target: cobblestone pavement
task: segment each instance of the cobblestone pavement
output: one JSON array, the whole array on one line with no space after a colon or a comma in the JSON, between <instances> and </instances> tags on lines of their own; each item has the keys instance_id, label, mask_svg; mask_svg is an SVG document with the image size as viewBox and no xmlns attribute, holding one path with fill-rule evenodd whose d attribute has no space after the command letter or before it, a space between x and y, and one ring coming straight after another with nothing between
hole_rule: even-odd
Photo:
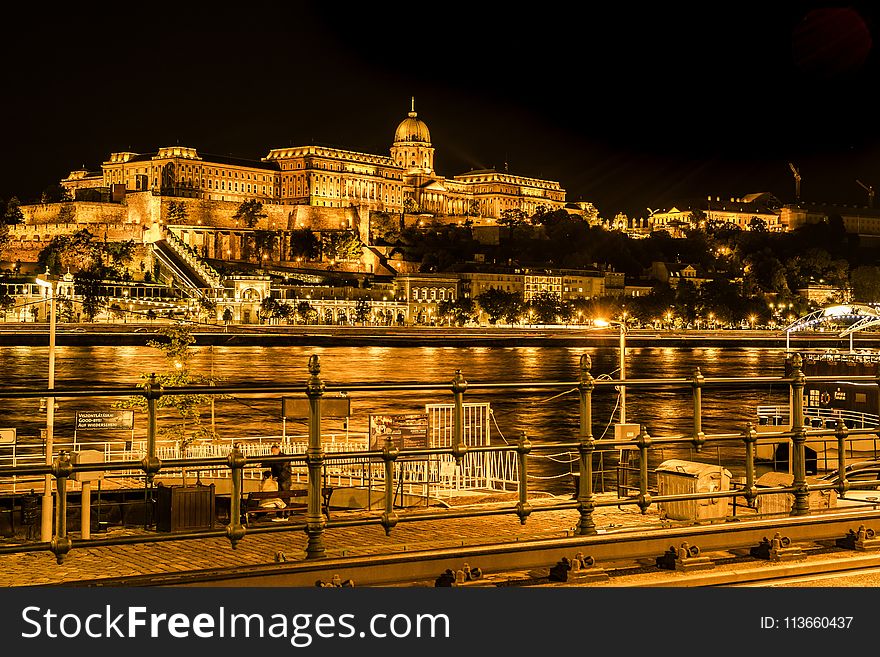
<instances>
[{"instance_id":1,"label":"cobblestone pavement","mask_svg":"<svg viewBox=\"0 0 880 657\"><path fill-rule=\"evenodd\" d=\"M60 566L51 552L0 554L0 586L5 587L71 583L102 578L171 573L212 568L273 563L277 552L284 552L288 560L302 558L307 539L303 531L291 528L290 531L247 535L234 550L226 538L193 539L153 543L84 548L76 548L77 533L71 534L75 546ZM400 522L387 537L381 526L328 528L324 534L328 556L351 556L522 540L558 537L574 530L579 517L576 509L557 511L534 511L523 526L515 515ZM598 530L625 526L642 527L662 525L656 512L642 515L635 506L620 507L600 507L593 513ZM362 516L363 512L334 512L333 519L338 520ZM108 537L137 534L138 530L118 529L107 532ZM513 508L513 502L505 501L479 505ZM532 500L533 507L540 506L540 500Z\"/></svg>"}]
</instances>

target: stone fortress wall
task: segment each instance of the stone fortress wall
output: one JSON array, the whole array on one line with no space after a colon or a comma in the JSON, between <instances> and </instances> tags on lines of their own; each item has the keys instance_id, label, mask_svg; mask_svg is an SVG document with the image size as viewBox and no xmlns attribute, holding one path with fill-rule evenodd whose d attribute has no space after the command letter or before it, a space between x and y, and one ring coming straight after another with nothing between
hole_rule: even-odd
<instances>
[{"instance_id":1,"label":"stone fortress wall","mask_svg":"<svg viewBox=\"0 0 880 657\"><path fill-rule=\"evenodd\" d=\"M8 244L4 251L4 261L36 262L40 251L57 236L68 235L82 229L87 229L98 238L114 242L130 240L146 244L162 239L162 227L171 224L190 226L200 231L203 244L209 237L207 233L245 230L243 226L232 217L239 208L240 202L160 196L147 192L127 193L122 203L83 201L73 201L60 203L21 205L26 222L10 227ZM263 211L268 216L260 220L254 230L289 231L306 228L316 232L357 230L364 241L368 237L369 212L359 212L355 207L339 208L263 203ZM173 203L183 205L187 217L182 221L173 221L169 215Z\"/></svg>"}]
</instances>

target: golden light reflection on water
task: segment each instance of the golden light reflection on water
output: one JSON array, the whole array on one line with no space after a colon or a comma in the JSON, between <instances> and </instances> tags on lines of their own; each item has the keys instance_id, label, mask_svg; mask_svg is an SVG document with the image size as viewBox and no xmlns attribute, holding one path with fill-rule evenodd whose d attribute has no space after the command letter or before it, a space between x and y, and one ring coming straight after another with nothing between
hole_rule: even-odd
<instances>
[{"instance_id":1,"label":"golden light reflection on water","mask_svg":"<svg viewBox=\"0 0 880 657\"><path fill-rule=\"evenodd\" d=\"M208 374L212 365L232 385L260 382L299 384L306 382L309 355L320 354L323 379L333 383L355 382L450 381L455 369L461 369L468 381L531 381L539 379L578 380L580 355L591 355L593 377L615 370L620 352L615 348L504 347L451 348L333 347L220 347L198 348L193 363L194 373ZM526 430L532 442L557 442L578 436L578 394L560 390L531 392L468 390L465 401L489 401L499 428L490 423L490 434L500 443L500 432L510 441ZM705 348L687 349L640 347L627 350L627 371L630 378L687 377L698 364L706 377L781 374L782 362L778 350ZM58 386L137 383L142 372L161 371L164 359L157 350L144 347L66 347L58 352ZM651 436L676 435L692 430L692 390L688 387L680 389L627 390L627 419L645 424ZM738 391L704 389L704 432L739 429L753 416L757 404L777 403L776 397L787 398L782 387ZM280 426L277 398L248 397L243 401L227 400L216 403L217 427L221 436L278 434ZM365 425L369 413L422 413L426 403L451 403L451 394L401 391L352 393L353 427ZM3 386L45 386L47 348L8 347L0 349L0 367L4 373ZM17 426L22 440L38 440L40 424L45 422L25 400L0 401L0 414L9 426ZM618 398L615 389L602 387L593 392L593 435L600 436L611 418ZM535 459L537 473L552 473L568 466ZM61 437L71 430L72 415L65 413L56 429ZM76 408L89 409L96 400L81 400ZM145 427L137 423L138 438Z\"/></svg>"}]
</instances>

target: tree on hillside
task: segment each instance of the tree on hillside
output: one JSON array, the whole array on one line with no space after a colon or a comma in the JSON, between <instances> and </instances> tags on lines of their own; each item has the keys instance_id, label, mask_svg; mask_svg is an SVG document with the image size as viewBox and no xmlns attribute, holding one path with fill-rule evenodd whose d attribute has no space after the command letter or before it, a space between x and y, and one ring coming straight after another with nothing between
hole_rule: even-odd
<instances>
[{"instance_id":1,"label":"tree on hillside","mask_svg":"<svg viewBox=\"0 0 880 657\"><path fill-rule=\"evenodd\" d=\"M100 262L99 246L94 240L94 236L85 228L68 235L57 235L41 251L38 256L39 266L48 268L51 273L57 275L62 273L68 268L78 271L86 269Z\"/></svg>"},{"instance_id":2,"label":"tree on hillside","mask_svg":"<svg viewBox=\"0 0 880 657\"><path fill-rule=\"evenodd\" d=\"M246 228L254 228L260 220L269 216L263 210L263 203L254 199L249 199L241 203L232 218L243 223Z\"/></svg>"},{"instance_id":3,"label":"tree on hillside","mask_svg":"<svg viewBox=\"0 0 880 657\"><path fill-rule=\"evenodd\" d=\"M188 212L185 203L181 201L171 201L168 206L168 224L185 224L188 216Z\"/></svg>"},{"instance_id":4,"label":"tree on hillside","mask_svg":"<svg viewBox=\"0 0 880 657\"><path fill-rule=\"evenodd\" d=\"M271 260L279 242L278 232L274 231L257 230L253 232L252 237L256 258L258 263L267 260Z\"/></svg>"},{"instance_id":5,"label":"tree on hillside","mask_svg":"<svg viewBox=\"0 0 880 657\"><path fill-rule=\"evenodd\" d=\"M757 216L753 216L748 224L748 228L750 231L763 232L767 232L767 225L766 221Z\"/></svg>"},{"instance_id":6,"label":"tree on hillside","mask_svg":"<svg viewBox=\"0 0 880 657\"><path fill-rule=\"evenodd\" d=\"M402 218L398 215L394 215L384 212L375 211L370 213L370 232L371 238L374 243L378 240L390 243L396 242L400 236Z\"/></svg>"},{"instance_id":7,"label":"tree on hillside","mask_svg":"<svg viewBox=\"0 0 880 657\"><path fill-rule=\"evenodd\" d=\"M312 260L318 258L320 251L320 245L318 239L312 231L306 228L292 230L289 235L290 243L290 257L293 259Z\"/></svg>"},{"instance_id":8,"label":"tree on hillside","mask_svg":"<svg viewBox=\"0 0 880 657\"><path fill-rule=\"evenodd\" d=\"M858 302L880 302L880 267L863 265L852 270L850 278L854 300Z\"/></svg>"},{"instance_id":9,"label":"tree on hillside","mask_svg":"<svg viewBox=\"0 0 880 657\"><path fill-rule=\"evenodd\" d=\"M21 224L26 220L20 207L21 203L17 197L13 196L8 202L2 218L2 224L6 226L11 226Z\"/></svg>"},{"instance_id":10,"label":"tree on hillside","mask_svg":"<svg viewBox=\"0 0 880 657\"><path fill-rule=\"evenodd\" d=\"M415 200L410 196L406 196L404 200L404 214L413 214L419 212L419 207Z\"/></svg>"},{"instance_id":11,"label":"tree on hillside","mask_svg":"<svg viewBox=\"0 0 880 657\"><path fill-rule=\"evenodd\" d=\"M120 242L106 242L102 243L99 251L104 266L111 268L118 276L127 271L126 268L133 260L136 246L134 240L127 240Z\"/></svg>"},{"instance_id":12,"label":"tree on hillside","mask_svg":"<svg viewBox=\"0 0 880 657\"><path fill-rule=\"evenodd\" d=\"M41 203L46 204L51 203L68 202L73 200L69 190L59 183L55 183L44 188L41 194Z\"/></svg>"},{"instance_id":13,"label":"tree on hillside","mask_svg":"<svg viewBox=\"0 0 880 657\"><path fill-rule=\"evenodd\" d=\"M497 225L512 227L526 223L528 219L528 215L523 211L519 209L506 209L501 212L501 216L497 221Z\"/></svg>"},{"instance_id":14,"label":"tree on hillside","mask_svg":"<svg viewBox=\"0 0 880 657\"><path fill-rule=\"evenodd\" d=\"M356 233L352 231L333 231L325 234L324 245L324 252L325 258L332 258L338 261L353 260L360 258L363 250L363 245Z\"/></svg>"},{"instance_id":15,"label":"tree on hillside","mask_svg":"<svg viewBox=\"0 0 880 657\"><path fill-rule=\"evenodd\" d=\"M786 271L784 266L769 248L750 254L744 261L744 291L747 296L760 292L783 293L788 292L789 288L786 277Z\"/></svg>"}]
</instances>

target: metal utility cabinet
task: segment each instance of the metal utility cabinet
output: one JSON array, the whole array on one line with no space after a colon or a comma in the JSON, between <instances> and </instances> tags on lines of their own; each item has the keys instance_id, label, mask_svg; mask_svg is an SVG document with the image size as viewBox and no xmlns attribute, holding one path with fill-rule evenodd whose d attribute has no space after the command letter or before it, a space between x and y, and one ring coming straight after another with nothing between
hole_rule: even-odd
<instances>
[{"instance_id":1,"label":"metal utility cabinet","mask_svg":"<svg viewBox=\"0 0 880 657\"><path fill-rule=\"evenodd\" d=\"M731 473L720 466L673 459L662 462L656 469L658 486L658 492L660 496L687 494L721 492L730 490ZM688 500L659 503L661 515L672 520L695 521L721 519L727 517L729 497L697 500Z\"/></svg>"}]
</instances>

